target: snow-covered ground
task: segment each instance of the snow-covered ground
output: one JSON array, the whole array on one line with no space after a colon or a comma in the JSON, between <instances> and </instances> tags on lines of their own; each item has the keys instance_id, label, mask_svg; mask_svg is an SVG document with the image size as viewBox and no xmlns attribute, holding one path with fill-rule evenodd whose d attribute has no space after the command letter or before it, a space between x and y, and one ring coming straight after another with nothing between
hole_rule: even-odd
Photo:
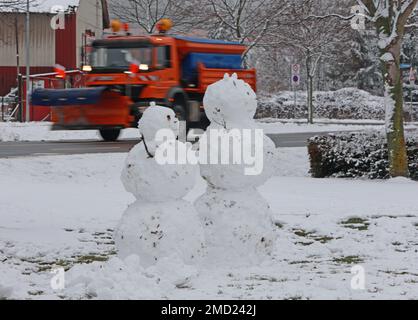
<instances>
[{"instance_id":1,"label":"snow-covered ground","mask_svg":"<svg viewBox=\"0 0 418 320\"><path fill-rule=\"evenodd\" d=\"M72 140L100 140L99 132L95 130L57 131L50 131L51 123L47 122L15 123L17 122L0 122L0 142L21 141L49 141ZM139 133L137 129L127 129L122 131L120 139L139 139Z\"/></svg>"},{"instance_id":2,"label":"snow-covered ground","mask_svg":"<svg viewBox=\"0 0 418 320\"><path fill-rule=\"evenodd\" d=\"M7 122L0 122L0 142L21 141L50 141L73 140L101 140L97 130L83 131L50 131L51 123L45 122L19 123ZM265 130L267 134L281 133L314 132L347 131L352 131L383 127L383 123L371 121L365 122L363 120L346 122L344 121L337 121L333 122L321 121L321 123L310 125L304 123L300 120L288 120L286 121L274 119L264 119L258 121L259 127ZM138 139L140 132L136 129L126 129L122 131L120 139Z\"/></svg>"},{"instance_id":3,"label":"snow-covered ground","mask_svg":"<svg viewBox=\"0 0 418 320\"><path fill-rule=\"evenodd\" d=\"M271 206L276 218L279 235L274 259L252 268L201 268L186 285L175 287L161 282L157 285L151 271L141 272L134 259L123 263L112 258L115 254L113 231L127 206L135 200L122 186L120 175L126 155L120 154L44 157L0 160L0 297L37 299L58 298L93 298L82 284L74 285L82 278L93 287L99 284L103 289L99 298L109 297L197 299L201 298L220 299L237 298L286 299L368 299L372 298L407 299L418 299L418 198L418 183L400 179L385 181L314 179L309 177L306 148L280 149L281 165L276 177L271 178L260 190ZM51 288L51 268L61 266L70 270L67 275L70 288L55 293ZM351 267L361 265L366 273L366 290L351 290ZM205 191L204 181L200 181L187 199L194 200ZM98 267L110 258L111 262Z\"/></svg>"}]
</instances>

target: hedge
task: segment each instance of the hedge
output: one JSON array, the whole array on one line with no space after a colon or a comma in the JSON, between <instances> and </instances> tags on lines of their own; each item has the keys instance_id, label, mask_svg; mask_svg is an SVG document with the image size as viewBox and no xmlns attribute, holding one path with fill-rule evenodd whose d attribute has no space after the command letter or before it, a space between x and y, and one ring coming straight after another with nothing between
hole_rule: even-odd
<instances>
[{"instance_id":1,"label":"hedge","mask_svg":"<svg viewBox=\"0 0 418 320\"><path fill-rule=\"evenodd\" d=\"M318 178L332 177L343 178L356 178L385 179L389 179L389 168L386 138L384 132L374 131L367 132L345 133L317 136L309 139L308 149L310 157L311 173L313 177ZM416 132L407 134L407 143L410 175L412 179L418 180L418 134Z\"/></svg>"}]
</instances>

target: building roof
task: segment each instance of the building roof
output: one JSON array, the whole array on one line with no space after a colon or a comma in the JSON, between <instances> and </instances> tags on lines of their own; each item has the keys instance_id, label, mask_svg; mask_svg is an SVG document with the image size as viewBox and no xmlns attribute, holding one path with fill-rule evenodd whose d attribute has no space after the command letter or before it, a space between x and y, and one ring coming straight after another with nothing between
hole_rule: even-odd
<instances>
[{"instance_id":1,"label":"building roof","mask_svg":"<svg viewBox=\"0 0 418 320\"><path fill-rule=\"evenodd\" d=\"M69 9L69 7L78 7L80 0L35 0L32 6L31 11L34 12L54 12L58 11L60 6L61 6L65 11Z\"/></svg>"},{"instance_id":2,"label":"building roof","mask_svg":"<svg viewBox=\"0 0 418 320\"><path fill-rule=\"evenodd\" d=\"M30 0L30 11L36 13L47 13L56 12L60 10L59 5L66 11L72 7L78 7L81 0ZM11 12L15 11L26 12L26 1L22 0L22 3L16 4L13 6L0 5L0 12Z\"/></svg>"}]
</instances>

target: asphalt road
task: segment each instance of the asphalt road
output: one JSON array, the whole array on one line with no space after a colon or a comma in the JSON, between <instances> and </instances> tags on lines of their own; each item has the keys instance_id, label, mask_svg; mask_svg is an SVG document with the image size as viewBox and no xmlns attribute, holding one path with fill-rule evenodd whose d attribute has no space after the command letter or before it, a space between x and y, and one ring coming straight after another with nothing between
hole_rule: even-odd
<instances>
[{"instance_id":1,"label":"asphalt road","mask_svg":"<svg viewBox=\"0 0 418 320\"><path fill-rule=\"evenodd\" d=\"M51 142L47 141L43 142L0 142L0 158L26 157L31 156L58 155L91 154L104 153L126 153L139 142L136 140L124 140L116 142L110 142L78 140L79 141L63 141ZM307 139L320 133L297 133L275 134L269 135L275 143L277 147L303 147L307 145ZM328 134L323 132L319 134Z\"/></svg>"}]
</instances>

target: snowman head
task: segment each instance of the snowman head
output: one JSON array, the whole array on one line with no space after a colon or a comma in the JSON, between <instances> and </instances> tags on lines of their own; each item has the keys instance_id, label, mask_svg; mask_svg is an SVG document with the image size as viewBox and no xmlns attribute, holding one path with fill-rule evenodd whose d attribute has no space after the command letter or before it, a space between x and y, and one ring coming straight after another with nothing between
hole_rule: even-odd
<instances>
[{"instance_id":1,"label":"snowman head","mask_svg":"<svg viewBox=\"0 0 418 320\"><path fill-rule=\"evenodd\" d=\"M252 88L245 82L243 80L239 80L237 74L233 74L232 76L225 74L224 78L208 87L204 99L204 104L206 115L211 122L219 126L229 129L235 126L244 126L253 122L253 120L257 107L257 100L256 95Z\"/></svg>"},{"instance_id":2,"label":"snowman head","mask_svg":"<svg viewBox=\"0 0 418 320\"><path fill-rule=\"evenodd\" d=\"M172 130L176 138L178 135L179 127L179 123L173 110L166 107L157 106L153 102L150 107L147 108L138 124L140 132L147 143L151 146L154 144L157 133L161 130L164 129ZM157 145L154 146L157 147Z\"/></svg>"}]
</instances>

